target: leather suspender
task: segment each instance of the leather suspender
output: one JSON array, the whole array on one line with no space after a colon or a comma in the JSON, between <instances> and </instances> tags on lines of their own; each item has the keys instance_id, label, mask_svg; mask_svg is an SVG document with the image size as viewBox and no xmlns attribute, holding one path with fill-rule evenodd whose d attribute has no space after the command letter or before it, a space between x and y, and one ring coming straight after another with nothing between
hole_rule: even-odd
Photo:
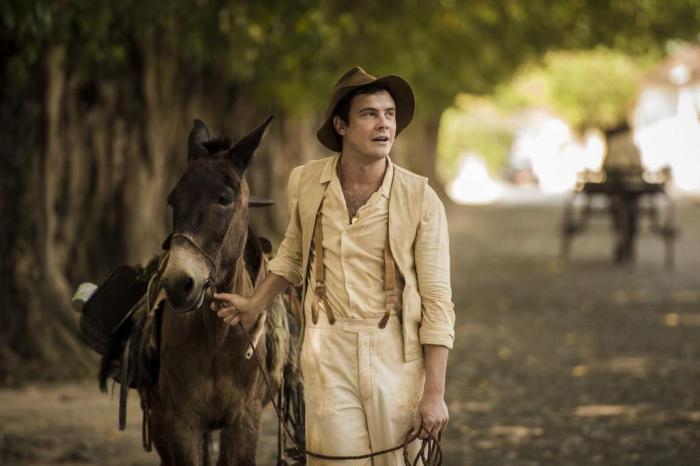
<instances>
[{"instance_id":1,"label":"leather suspender","mask_svg":"<svg viewBox=\"0 0 700 466\"><path fill-rule=\"evenodd\" d=\"M312 316L312 322L316 325L318 321L319 305L322 303L324 309L328 315L328 319L331 326L335 321L335 317L327 299L325 284L325 271L323 257L323 245L321 212L323 203L322 201L317 213L314 226L314 247L315 255L314 259L315 267L315 284L314 295L311 306Z\"/></svg>"},{"instance_id":2,"label":"leather suspender","mask_svg":"<svg viewBox=\"0 0 700 466\"><path fill-rule=\"evenodd\" d=\"M322 201L316 216L314 226L314 261L315 271L314 275L315 283L314 296L311 303L312 321L315 325L318 321L319 305L322 303L324 309L328 315L328 319L331 326L335 321L335 317L333 312L327 299L325 283L325 268L323 258L323 241L321 211L322 211L323 201ZM389 235L389 227L387 222L387 232L384 247L384 279L385 301L385 312L379 323L379 328L383 329L386 325L392 311L396 310L396 305L398 302L398 292L396 288L396 275L395 264L390 250Z\"/></svg>"},{"instance_id":3,"label":"leather suspender","mask_svg":"<svg viewBox=\"0 0 700 466\"><path fill-rule=\"evenodd\" d=\"M387 231L384 248L384 278L385 300L385 313L381 320L380 319L379 327L383 329L386 325L390 316L391 311L395 310L398 302L398 291L396 288L396 281L395 264L390 250L389 235L389 226L387 221ZM400 310L396 312L401 319Z\"/></svg>"}]
</instances>

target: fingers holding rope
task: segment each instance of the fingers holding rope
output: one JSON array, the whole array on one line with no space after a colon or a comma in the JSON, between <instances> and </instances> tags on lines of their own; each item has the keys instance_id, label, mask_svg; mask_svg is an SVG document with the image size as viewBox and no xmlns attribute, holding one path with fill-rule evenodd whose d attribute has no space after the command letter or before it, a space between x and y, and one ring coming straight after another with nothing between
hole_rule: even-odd
<instances>
[{"instance_id":1,"label":"fingers holding rope","mask_svg":"<svg viewBox=\"0 0 700 466\"><path fill-rule=\"evenodd\" d=\"M439 466L442 464L441 433L435 435L422 424L418 431L412 430L408 432L404 440L403 452L404 466ZM412 460L409 456L409 444L420 439L420 445L415 454L415 456Z\"/></svg>"}]
</instances>

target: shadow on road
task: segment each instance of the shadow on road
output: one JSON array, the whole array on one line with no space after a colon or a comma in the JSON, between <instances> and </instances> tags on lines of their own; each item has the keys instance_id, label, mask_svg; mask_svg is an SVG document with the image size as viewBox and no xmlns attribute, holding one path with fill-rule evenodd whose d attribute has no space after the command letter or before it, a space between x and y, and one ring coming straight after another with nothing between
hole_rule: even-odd
<instances>
[{"instance_id":1,"label":"shadow on road","mask_svg":"<svg viewBox=\"0 0 700 466\"><path fill-rule=\"evenodd\" d=\"M457 315L456 345L450 356L448 396L451 418L446 440L447 465L679 465L697 465L700 454L700 282L699 207L685 204L678 211L682 232L677 249L676 268L670 273L663 268L663 243L642 229L636 265L628 267L612 266L612 237L605 219L596 223L590 232L575 240L569 264L558 261L560 206L454 207L449 211L453 265L453 289Z\"/></svg>"}]
</instances>

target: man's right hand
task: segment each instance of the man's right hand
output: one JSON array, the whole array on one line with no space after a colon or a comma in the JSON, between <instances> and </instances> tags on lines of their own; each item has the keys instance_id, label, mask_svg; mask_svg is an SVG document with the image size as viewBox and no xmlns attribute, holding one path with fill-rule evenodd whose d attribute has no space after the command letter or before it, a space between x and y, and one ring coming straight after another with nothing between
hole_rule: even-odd
<instances>
[{"instance_id":1,"label":"man's right hand","mask_svg":"<svg viewBox=\"0 0 700 466\"><path fill-rule=\"evenodd\" d=\"M255 322L261 312L263 312L270 301L288 286L291 286L284 278L273 273L269 273L251 297L244 297L240 295L231 293L217 293L213 295L214 300L211 305L211 309L227 324L234 326L242 321L244 326L249 327Z\"/></svg>"},{"instance_id":2,"label":"man's right hand","mask_svg":"<svg viewBox=\"0 0 700 466\"><path fill-rule=\"evenodd\" d=\"M216 312L218 317L222 318L224 322L232 326L236 325L241 321L244 326L248 327L254 323L263 309L255 304L251 298L235 294L227 293L217 293L213 295L214 300L211 305L211 309Z\"/></svg>"}]
</instances>

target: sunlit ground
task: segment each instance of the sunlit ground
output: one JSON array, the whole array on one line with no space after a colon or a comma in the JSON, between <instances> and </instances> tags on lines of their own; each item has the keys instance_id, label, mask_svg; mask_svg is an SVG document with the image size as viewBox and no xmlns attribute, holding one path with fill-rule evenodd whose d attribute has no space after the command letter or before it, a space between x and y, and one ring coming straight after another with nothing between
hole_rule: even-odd
<instances>
[{"instance_id":1,"label":"sunlit ground","mask_svg":"<svg viewBox=\"0 0 700 466\"><path fill-rule=\"evenodd\" d=\"M612 260L613 239L607 217L597 218L587 233L575 238L569 264L558 261L561 208L555 205L531 205L455 206L448 211L452 236L453 284L457 321L457 339L451 355L448 388L451 421L445 444L448 454L446 465L513 466L619 466L694 466L700 463L700 394L698 390L700 310L700 284L697 279L699 207L679 199L678 221L683 231L675 247L676 267L670 271L663 268L663 241L648 233L648 222L643 222L634 266L614 267Z\"/></svg>"}]
</instances>

